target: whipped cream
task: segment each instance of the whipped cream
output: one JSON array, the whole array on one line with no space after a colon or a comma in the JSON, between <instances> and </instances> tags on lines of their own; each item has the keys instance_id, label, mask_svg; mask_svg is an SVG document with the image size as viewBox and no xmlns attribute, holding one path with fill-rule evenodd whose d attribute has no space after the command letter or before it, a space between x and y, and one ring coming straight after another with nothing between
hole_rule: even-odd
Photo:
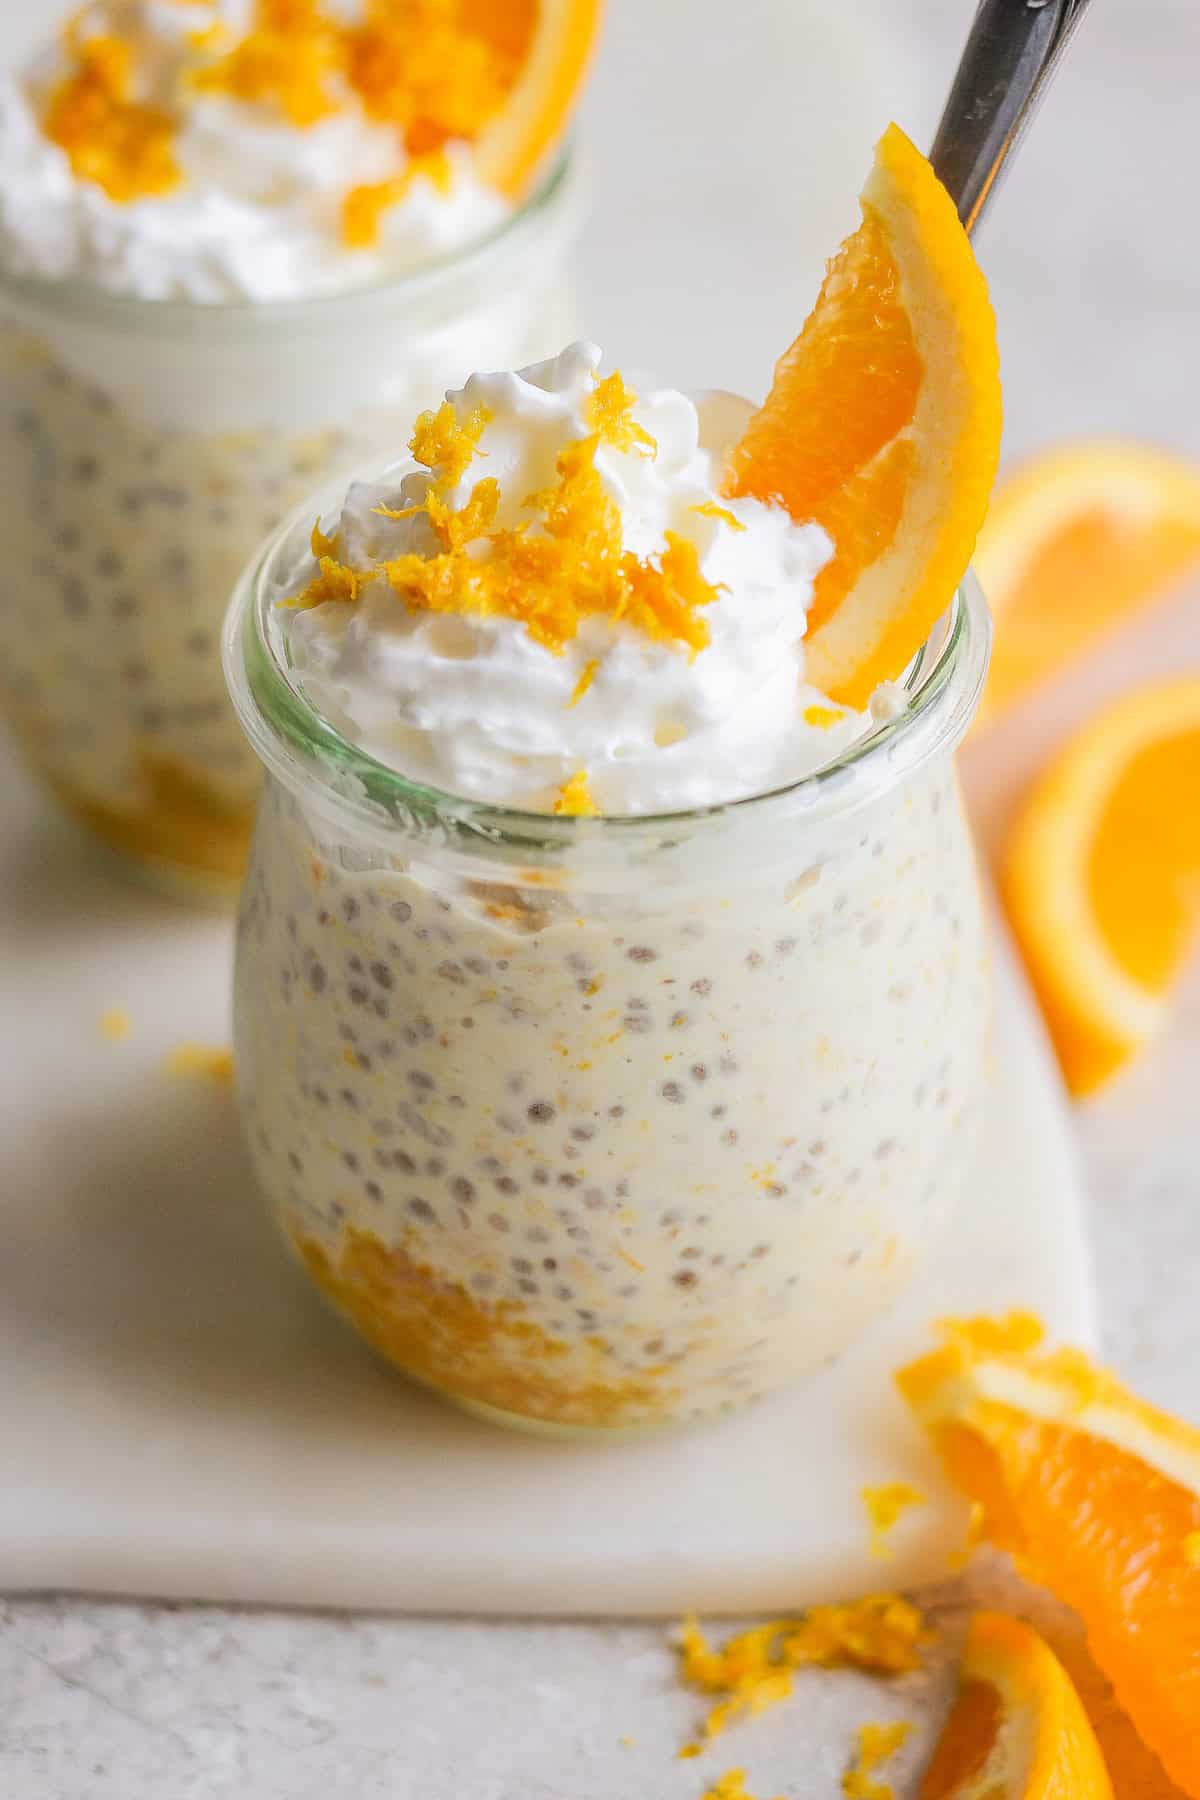
<instances>
[{"instance_id":1,"label":"whipped cream","mask_svg":"<svg viewBox=\"0 0 1200 1800\"><path fill-rule=\"evenodd\" d=\"M141 100L164 107L179 119L173 149L184 179L165 194L121 203L75 172L65 151L45 136L41 123L47 98L66 67L60 48L45 51L21 75L0 80L0 263L14 273L54 279L81 278L107 290L153 300L270 302L315 297L370 284L439 258L484 236L509 214L509 203L479 181L466 146L448 145L448 191L420 172L382 217L379 242L368 249L349 248L341 236L341 205L349 190L403 175L406 161L397 130L368 119L356 98L347 94L338 111L302 129L264 107L189 88L187 74L201 63L193 35L214 19L238 35L250 26L250 0L218 0L204 6L180 0L94 0L86 14L89 31L113 33L134 48ZM362 9L352 0L330 9L352 20Z\"/></svg>"},{"instance_id":2,"label":"whipped cream","mask_svg":"<svg viewBox=\"0 0 1200 1800\"><path fill-rule=\"evenodd\" d=\"M703 611L710 641L696 653L603 614L589 614L557 654L513 616L413 610L380 573L355 598L275 611L296 679L312 705L346 738L409 777L469 799L549 811L566 784L581 773L602 814L644 814L702 807L786 785L828 762L872 725L874 716L833 706L805 681L803 638L815 577L833 551L828 535L816 524L797 525L782 508L719 494L725 454L744 426L750 404L728 395L688 396L662 389L637 400L630 416L657 444L656 454L602 440L593 461L605 489L620 509L625 550L653 559L663 551L669 531L696 547L701 576L719 590ZM600 351L578 342L555 358L514 373L476 374L447 397L461 421L482 407L488 416L470 464L445 499L459 509L483 477L499 482L498 530L530 519L526 498L554 484L558 455L588 436ZM338 513L321 521L343 565L369 570L405 553L434 554L439 547L424 513L391 520L378 511L419 507L434 477L409 462L378 481L353 483ZM279 569L277 600L293 598L319 575L315 556ZM487 539L471 546L471 555L487 560Z\"/></svg>"}]
</instances>

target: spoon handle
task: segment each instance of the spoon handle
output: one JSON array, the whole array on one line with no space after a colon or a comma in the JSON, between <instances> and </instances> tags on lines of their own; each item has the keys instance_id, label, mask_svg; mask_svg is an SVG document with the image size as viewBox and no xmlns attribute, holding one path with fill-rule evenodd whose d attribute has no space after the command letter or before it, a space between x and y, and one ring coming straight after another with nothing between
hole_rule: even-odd
<instances>
[{"instance_id":1,"label":"spoon handle","mask_svg":"<svg viewBox=\"0 0 1200 1800\"><path fill-rule=\"evenodd\" d=\"M1004 165L1028 122L1089 0L981 0L933 144L930 161L953 198L965 228L971 233L978 223Z\"/></svg>"}]
</instances>

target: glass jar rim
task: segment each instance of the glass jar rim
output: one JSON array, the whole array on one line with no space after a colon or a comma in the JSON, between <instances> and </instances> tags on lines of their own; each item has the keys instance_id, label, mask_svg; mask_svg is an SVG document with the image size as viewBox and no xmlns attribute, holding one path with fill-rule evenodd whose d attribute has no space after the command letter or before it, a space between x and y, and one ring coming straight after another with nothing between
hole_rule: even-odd
<instances>
[{"instance_id":1,"label":"glass jar rim","mask_svg":"<svg viewBox=\"0 0 1200 1800\"><path fill-rule=\"evenodd\" d=\"M972 571L968 571L948 608L901 679L908 703L813 772L768 790L699 807L653 814L555 815L466 798L419 781L378 760L343 735L314 708L290 677L266 621L278 594L266 578L276 552L315 516L312 500L286 520L243 574L227 611L222 634L222 653L228 690L244 732L263 765L292 792L354 821L355 831L395 849L396 832L434 837L443 847L489 858L518 856L526 864L558 865L566 854L604 855L604 847L623 857L681 843L720 820L735 833L794 824L799 829L857 811L960 742L977 708L987 670L992 635L988 608Z\"/></svg>"},{"instance_id":2,"label":"glass jar rim","mask_svg":"<svg viewBox=\"0 0 1200 1800\"><path fill-rule=\"evenodd\" d=\"M342 329L353 329L355 312L365 319L399 305L440 310L448 290L482 272L491 281L496 260L519 257L530 241L568 228L580 191L578 160L568 140L523 203L482 236L395 275L345 289L296 299L258 301L248 298L212 302L184 299L159 300L111 291L84 277L57 278L14 273L0 264L0 300L34 324L51 316L145 336L222 339L322 330L336 316Z\"/></svg>"}]
</instances>

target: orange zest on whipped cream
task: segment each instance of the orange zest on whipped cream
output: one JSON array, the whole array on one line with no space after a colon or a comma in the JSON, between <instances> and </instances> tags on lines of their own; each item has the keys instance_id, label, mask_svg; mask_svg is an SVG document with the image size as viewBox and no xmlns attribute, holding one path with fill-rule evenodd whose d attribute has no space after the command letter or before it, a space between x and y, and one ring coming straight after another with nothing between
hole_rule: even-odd
<instances>
[{"instance_id":1,"label":"orange zest on whipped cream","mask_svg":"<svg viewBox=\"0 0 1200 1800\"><path fill-rule=\"evenodd\" d=\"M379 182L358 185L347 193L342 203L341 226L342 240L349 249L372 248L379 242L384 216L389 209L403 201L418 178L428 179L439 194L451 192L454 176L453 166L443 148L412 158L401 173Z\"/></svg>"},{"instance_id":2,"label":"orange zest on whipped cream","mask_svg":"<svg viewBox=\"0 0 1200 1800\"><path fill-rule=\"evenodd\" d=\"M586 772L582 769L575 772L560 788L552 810L559 816L597 816L599 809L591 793Z\"/></svg>"},{"instance_id":3,"label":"orange zest on whipped cream","mask_svg":"<svg viewBox=\"0 0 1200 1800\"><path fill-rule=\"evenodd\" d=\"M290 603L304 608L331 599L355 599L362 583L379 571L410 611L508 617L523 624L534 640L557 655L576 635L585 618L596 616L622 621L649 638L680 645L693 654L709 644L709 630L702 613L718 596L718 587L704 578L695 544L667 529L662 550L642 558L624 548L621 508L606 488L594 457L603 439L629 449L654 442L629 415L636 400L616 373L595 385L588 419L599 429L563 449L556 459L556 482L522 501L530 517L514 527L494 528L501 492L494 477L477 480L463 504L455 506L450 498L477 454L488 416L482 407L460 421L451 402L419 417L409 449L434 475L420 504L399 513L380 507L383 516L397 518L424 512L438 547L433 554L407 552L367 571L355 570L318 551L319 575Z\"/></svg>"},{"instance_id":4,"label":"orange zest on whipped cream","mask_svg":"<svg viewBox=\"0 0 1200 1800\"><path fill-rule=\"evenodd\" d=\"M305 131L340 112L354 110L374 124L395 128L398 169L394 176L350 189L343 207L343 240L350 249L376 245L384 212L404 198L416 177L427 176L442 193L452 185L454 171L443 149L449 143L471 144L503 107L521 72L522 46L485 27L463 0L366 0L362 18L349 23L328 0L256 0L246 29L235 37L221 19L209 16L209 0L177 0L204 21L185 38L191 59L168 75L168 86L154 104L136 94L140 43L135 29L88 28L89 7L79 9L60 38L67 71L50 93L41 118L44 135L66 151L77 177L98 184L112 200L125 204L171 191L184 181L175 146L192 96L223 96Z\"/></svg>"},{"instance_id":5,"label":"orange zest on whipped cream","mask_svg":"<svg viewBox=\"0 0 1200 1800\"><path fill-rule=\"evenodd\" d=\"M345 61L341 30L315 0L257 0L251 27L227 52L193 73L190 81L198 92L223 93L237 100L272 110L296 127L306 129L339 110L339 98L336 80Z\"/></svg>"},{"instance_id":6,"label":"orange zest on whipped cream","mask_svg":"<svg viewBox=\"0 0 1200 1800\"><path fill-rule=\"evenodd\" d=\"M50 93L41 124L46 137L65 152L76 177L96 184L113 200L123 204L169 192L179 185L182 175L173 150L174 124L168 113L135 97L136 75L133 45L109 33L86 34L79 14L66 25L62 39L68 70Z\"/></svg>"}]
</instances>

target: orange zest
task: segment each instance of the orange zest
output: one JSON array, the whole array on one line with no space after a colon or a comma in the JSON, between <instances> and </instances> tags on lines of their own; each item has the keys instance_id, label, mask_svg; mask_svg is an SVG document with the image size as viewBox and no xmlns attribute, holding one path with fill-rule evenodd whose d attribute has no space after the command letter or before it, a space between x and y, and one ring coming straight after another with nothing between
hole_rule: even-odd
<instances>
[{"instance_id":1,"label":"orange zest","mask_svg":"<svg viewBox=\"0 0 1200 1800\"><path fill-rule=\"evenodd\" d=\"M1199 676L1151 684L1110 705L1073 737L1035 784L1014 821L1002 856L1001 883L1006 905L1071 1089L1081 1095L1095 1089L1159 1032L1168 1016L1168 994L1195 938L1200 912L1200 687Z\"/></svg>"},{"instance_id":2,"label":"orange zest","mask_svg":"<svg viewBox=\"0 0 1200 1800\"><path fill-rule=\"evenodd\" d=\"M819 298L800 335L776 366L774 385L730 456L725 492L781 502L798 522L819 522L831 537L835 553L817 578L807 641L808 678L834 700L861 708L879 682L900 676L949 604L970 559L996 471L1001 421L995 325L984 281L952 203L927 161L894 124L881 139L861 201L862 223L831 262Z\"/></svg>"},{"instance_id":3,"label":"orange zest","mask_svg":"<svg viewBox=\"0 0 1200 1800\"><path fill-rule=\"evenodd\" d=\"M925 1496L908 1482L895 1481L864 1488L861 1494L870 1530L870 1554L880 1560L886 1560L891 1554L889 1535L906 1512L925 1504Z\"/></svg>"},{"instance_id":4,"label":"orange zest","mask_svg":"<svg viewBox=\"0 0 1200 1800\"><path fill-rule=\"evenodd\" d=\"M183 177L174 152L174 123L166 111L134 98L134 61L132 47L118 36L85 35L74 20L64 31L63 45L70 69L51 92L42 119L43 134L65 151L75 176L100 187L113 200L122 204L167 193L179 185Z\"/></svg>"},{"instance_id":5,"label":"orange zest","mask_svg":"<svg viewBox=\"0 0 1200 1800\"><path fill-rule=\"evenodd\" d=\"M906 1720L887 1724L871 1722L859 1727L856 1736L856 1759L843 1775L841 1784L846 1800L894 1800L894 1792L890 1785L876 1779L876 1771L896 1754L910 1736L912 1728Z\"/></svg>"},{"instance_id":6,"label":"orange zest","mask_svg":"<svg viewBox=\"0 0 1200 1800\"><path fill-rule=\"evenodd\" d=\"M1044 1641L1027 1624L997 1613L978 1613L972 1618L959 1674L959 1693L920 1787L920 1800L1112 1800L1113 1790L1103 1757L1083 1706L1065 1670Z\"/></svg>"},{"instance_id":7,"label":"orange zest","mask_svg":"<svg viewBox=\"0 0 1200 1800\"><path fill-rule=\"evenodd\" d=\"M596 816L599 810L591 794L586 771L578 770L561 786L553 808L554 814L562 816Z\"/></svg>"},{"instance_id":8,"label":"orange zest","mask_svg":"<svg viewBox=\"0 0 1200 1800\"><path fill-rule=\"evenodd\" d=\"M424 512L440 547L432 556L410 551L381 564L381 573L409 610L511 618L523 624L533 639L558 654L589 616L620 620L646 636L697 653L710 641L703 609L715 601L719 590L701 574L698 550L691 540L667 530L663 550L642 558L624 548L620 507L606 489L595 462L601 431L567 446L556 459L556 483L524 500L529 517L515 527L495 527L501 491L492 477L475 482L465 503L456 507L449 498L478 454L488 414L482 409L460 422L451 402L420 417L409 448L434 475L420 504L400 512L378 509L390 518ZM596 385L601 430L616 444L643 451L654 442L628 415L635 400L617 376ZM351 569L318 553L318 574L290 604L307 607L328 600L355 600L376 571Z\"/></svg>"},{"instance_id":9,"label":"orange zest","mask_svg":"<svg viewBox=\"0 0 1200 1800\"><path fill-rule=\"evenodd\" d=\"M999 484L977 546L976 568L996 621L995 641L981 716L985 720L1012 704L1131 616L1159 600L1192 571L1200 571L1200 466L1136 442L1103 441L1065 445L1034 457Z\"/></svg>"},{"instance_id":10,"label":"orange zest","mask_svg":"<svg viewBox=\"0 0 1200 1800\"><path fill-rule=\"evenodd\" d=\"M1124 1712L1185 1794L1200 1795L1200 1569L1185 1547L1200 1525L1200 1432L1139 1400L1080 1351L1040 1349L1027 1315L1010 1320L948 1322L943 1326L944 1346L899 1372L899 1386L957 1485L983 1508L985 1537L1015 1556L1022 1571L1075 1610L1084 1622L1091 1656L1107 1677ZM925 1800L941 1800L937 1788Z\"/></svg>"},{"instance_id":11,"label":"orange zest","mask_svg":"<svg viewBox=\"0 0 1200 1800\"><path fill-rule=\"evenodd\" d=\"M193 59L158 106L134 97L134 40L84 31L76 20L63 33L69 71L49 96L42 122L45 135L66 150L75 173L123 203L170 191L183 180L174 145L192 95L219 95L266 111L305 131L350 106L396 133L398 168L395 176L352 189L343 206L343 234L348 247L361 248L377 243L384 213L403 198L418 174L447 185L452 172L443 152L449 143L469 146L482 181L518 199L567 127L598 32L601 0L367 0L362 18L348 23L331 0L256 0L247 29L234 39L218 20L189 36Z\"/></svg>"},{"instance_id":12,"label":"orange zest","mask_svg":"<svg viewBox=\"0 0 1200 1800\"><path fill-rule=\"evenodd\" d=\"M853 1668L876 1673L905 1673L920 1666L921 1649L929 1641L920 1612L910 1602L894 1594L876 1594L850 1604L817 1606L798 1619L777 1620L731 1636L718 1650L712 1646L694 1616L685 1620L678 1642L682 1678L703 1691L720 1698L704 1720L703 1737L711 1741L741 1717L760 1713L792 1694L794 1672L802 1667ZM698 1746L688 1746L688 1753L695 1754Z\"/></svg>"}]
</instances>

